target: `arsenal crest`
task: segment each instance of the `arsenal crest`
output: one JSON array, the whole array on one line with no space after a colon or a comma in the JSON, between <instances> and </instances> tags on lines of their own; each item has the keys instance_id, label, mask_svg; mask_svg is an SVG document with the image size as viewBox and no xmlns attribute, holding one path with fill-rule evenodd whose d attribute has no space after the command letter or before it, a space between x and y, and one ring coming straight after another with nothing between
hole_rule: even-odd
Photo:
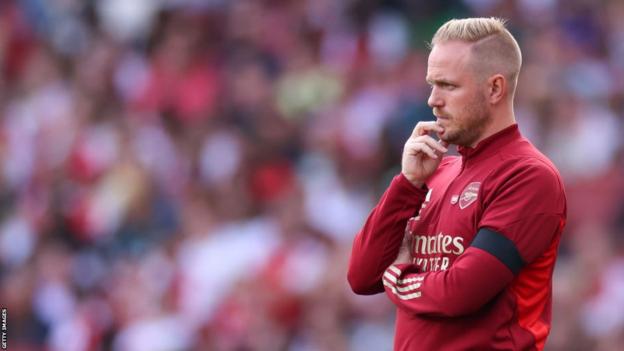
<instances>
[{"instance_id":1,"label":"arsenal crest","mask_svg":"<svg viewBox=\"0 0 624 351\"><path fill-rule=\"evenodd\" d=\"M470 205L477 200L479 190L481 183L479 182L473 182L468 184L461 194L459 200L459 205L461 209L464 209Z\"/></svg>"}]
</instances>

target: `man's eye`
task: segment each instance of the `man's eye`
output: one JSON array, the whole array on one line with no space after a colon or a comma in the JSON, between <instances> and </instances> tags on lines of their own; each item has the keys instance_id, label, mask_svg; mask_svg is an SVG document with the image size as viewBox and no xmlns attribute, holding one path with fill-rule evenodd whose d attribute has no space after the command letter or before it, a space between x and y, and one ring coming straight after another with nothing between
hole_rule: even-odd
<instances>
[{"instance_id":1,"label":"man's eye","mask_svg":"<svg viewBox=\"0 0 624 351\"><path fill-rule=\"evenodd\" d=\"M435 82L437 83L429 84L428 84L431 90L432 89L435 87L436 87L447 90L452 90L457 87L456 86L456 85L450 83L442 82Z\"/></svg>"}]
</instances>

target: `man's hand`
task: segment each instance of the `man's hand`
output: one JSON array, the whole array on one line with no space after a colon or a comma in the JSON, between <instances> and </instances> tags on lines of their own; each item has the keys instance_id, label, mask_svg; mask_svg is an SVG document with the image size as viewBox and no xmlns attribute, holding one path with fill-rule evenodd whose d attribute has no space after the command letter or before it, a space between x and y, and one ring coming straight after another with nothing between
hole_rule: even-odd
<instances>
[{"instance_id":1,"label":"man's hand","mask_svg":"<svg viewBox=\"0 0 624 351\"><path fill-rule=\"evenodd\" d=\"M411 183L418 187L422 187L427 178L432 175L437 168L442 158L442 154L447 152L448 143L442 141L438 142L428 134L434 132L440 133L445 130L434 122L418 122L411 135L404 145L402 160L402 173Z\"/></svg>"},{"instance_id":2,"label":"man's hand","mask_svg":"<svg viewBox=\"0 0 624 351\"><path fill-rule=\"evenodd\" d=\"M413 235L408 231L406 231L400 248L397 257L393 263L394 264L405 264L412 263L412 254L411 252L413 239Z\"/></svg>"}]
</instances>

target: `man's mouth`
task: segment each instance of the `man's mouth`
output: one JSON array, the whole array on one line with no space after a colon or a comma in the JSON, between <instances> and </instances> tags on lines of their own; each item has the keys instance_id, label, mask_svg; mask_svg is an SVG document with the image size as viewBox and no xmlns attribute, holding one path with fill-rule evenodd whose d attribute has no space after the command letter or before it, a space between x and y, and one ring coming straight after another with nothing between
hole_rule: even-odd
<instances>
[{"instance_id":1,"label":"man's mouth","mask_svg":"<svg viewBox=\"0 0 624 351\"><path fill-rule=\"evenodd\" d=\"M434 113L434 116L439 120L448 120L449 118L449 117L442 114L438 114Z\"/></svg>"}]
</instances>

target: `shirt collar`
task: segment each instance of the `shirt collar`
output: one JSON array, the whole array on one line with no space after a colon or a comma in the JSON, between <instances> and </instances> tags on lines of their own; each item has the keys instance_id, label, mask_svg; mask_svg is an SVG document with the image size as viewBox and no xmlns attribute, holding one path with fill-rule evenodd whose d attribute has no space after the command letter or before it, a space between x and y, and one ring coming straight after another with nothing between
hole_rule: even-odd
<instances>
[{"instance_id":1,"label":"shirt collar","mask_svg":"<svg viewBox=\"0 0 624 351\"><path fill-rule=\"evenodd\" d=\"M461 154L463 159L473 159L477 157L487 157L494 154L503 146L513 140L520 138L521 136L518 126L516 123L480 141L474 148L461 146L457 147L458 152Z\"/></svg>"}]
</instances>

